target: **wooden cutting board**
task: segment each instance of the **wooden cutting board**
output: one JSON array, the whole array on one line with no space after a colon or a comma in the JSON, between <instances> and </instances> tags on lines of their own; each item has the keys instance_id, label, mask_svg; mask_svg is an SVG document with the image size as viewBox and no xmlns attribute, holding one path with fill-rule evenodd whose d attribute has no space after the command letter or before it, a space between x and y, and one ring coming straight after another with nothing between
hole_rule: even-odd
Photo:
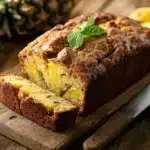
<instances>
[{"instance_id":1,"label":"wooden cutting board","mask_svg":"<svg viewBox=\"0 0 150 150\"><path fill-rule=\"evenodd\" d=\"M66 148L75 142L79 140L84 139L93 131L98 127L115 112L122 106L131 100L136 94L137 93L147 85L150 83L150 74L148 74L148 75L138 82L131 87L129 88L116 98L108 103L107 103L97 110L97 111L90 115L86 117L78 117L74 126L64 132L59 133L57 132L53 132L50 130L44 128L25 118L24 117L17 114L6 107L2 104L0 104L0 133L6 136L31 149L38 150L50 150L59 149L61 150Z\"/></svg>"}]
</instances>

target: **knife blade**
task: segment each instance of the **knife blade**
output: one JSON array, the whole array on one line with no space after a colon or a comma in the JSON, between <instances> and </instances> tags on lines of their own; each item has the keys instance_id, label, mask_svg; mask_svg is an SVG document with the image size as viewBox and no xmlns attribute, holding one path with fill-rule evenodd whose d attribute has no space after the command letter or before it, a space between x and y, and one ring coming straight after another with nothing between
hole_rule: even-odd
<instances>
[{"instance_id":1,"label":"knife blade","mask_svg":"<svg viewBox=\"0 0 150 150\"><path fill-rule=\"evenodd\" d=\"M103 148L105 146L121 133L127 126L145 110L150 106L150 85L148 85L139 93L126 105L118 111L110 118L107 120L105 124L104 124L83 143L83 148L86 150L99 150Z\"/></svg>"}]
</instances>

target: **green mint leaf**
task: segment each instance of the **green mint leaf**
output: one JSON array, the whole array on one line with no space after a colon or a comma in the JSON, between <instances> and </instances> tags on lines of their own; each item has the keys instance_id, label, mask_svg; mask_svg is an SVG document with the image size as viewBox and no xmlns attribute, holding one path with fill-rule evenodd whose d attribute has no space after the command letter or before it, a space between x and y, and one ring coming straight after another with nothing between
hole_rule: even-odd
<instances>
[{"instance_id":1,"label":"green mint leaf","mask_svg":"<svg viewBox=\"0 0 150 150\"><path fill-rule=\"evenodd\" d=\"M84 39L84 37L82 33L78 32L73 32L69 34L68 37L68 42L70 47L73 48L78 48L82 46Z\"/></svg>"},{"instance_id":2,"label":"green mint leaf","mask_svg":"<svg viewBox=\"0 0 150 150\"><path fill-rule=\"evenodd\" d=\"M88 19L89 20L84 22L79 26L81 27L79 27L82 32L86 27L95 25L95 21L93 17L91 17Z\"/></svg>"},{"instance_id":3,"label":"green mint leaf","mask_svg":"<svg viewBox=\"0 0 150 150\"><path fill-rule=\"evenodd\" d=\"M83 44L85 38L96 37L100 37L101 35L101 37L106 35L106 31L98 26L99 25L96 25L94 17L90 17L88 20L88 21L83 22L79 27L76 32L73 32L69 34L67 38L68 38L68 42L70 47L73 48L80 48Z\"/></svg>"},{"instance_id":4,"label":"green mint leaf","mask_svg":"<svg viewBox=\"0 0 150 150\"><path fill-rule=\"evenodd\" d=\"M94 17L90 17L87 22L87 26L91 26L95 25L95 21Z\"/></svg>"},{"instance_id":5,"label":"green mint leaf","mask_svg":"<svg viewBox=\"0 0 150 150\"><path fill-rule=\"evenodd\" d=\"M81 27L79 27L82 32L87 26L87 22L88 21L84 22L79 26Z\"/></svg>"},{"instance_id":6,"label":"green mint leaf","mask_svg":"<svg viewBox=\"0 0 150 150\"><path fill-rule=\"evenodd\" d=\"M85 35L94 36L104 36L106 33L106 31L98 26L96 25L92 25L94 26L87 26L81 33Z\"/></svg>"}]
</instances>

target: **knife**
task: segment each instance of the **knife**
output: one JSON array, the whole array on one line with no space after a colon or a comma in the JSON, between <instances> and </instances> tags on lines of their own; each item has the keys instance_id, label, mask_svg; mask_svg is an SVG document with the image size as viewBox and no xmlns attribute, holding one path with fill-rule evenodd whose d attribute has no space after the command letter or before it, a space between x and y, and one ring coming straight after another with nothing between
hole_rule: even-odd
<instances>
[{"instance_id":1,"label":"knife","mask_svg":"<svg viewBox=\"0 0 150 150\"><path fill-rule=\"evenodd\" d=\"M126 105L118 111L110 118L107 120L105 124L104 124L83 143L83 149L86 150L100 150L109 143L123 131L132 121L136 118L145 110L150 106L150 85L148 85L139 93L138 93L136 97L135 97Z\"/></svg>"}]
</instances>

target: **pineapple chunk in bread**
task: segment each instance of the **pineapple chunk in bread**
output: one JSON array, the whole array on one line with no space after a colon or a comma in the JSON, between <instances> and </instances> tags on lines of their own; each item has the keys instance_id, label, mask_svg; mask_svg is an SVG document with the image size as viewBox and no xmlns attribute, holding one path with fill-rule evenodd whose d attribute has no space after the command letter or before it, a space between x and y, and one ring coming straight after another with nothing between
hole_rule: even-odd
<instances>
[{"instance_id":1,"label":"pineapple chunk in bread","mask_svg":"<svg viewBox=\"0 0 150 150\"><path fill-rule=\"evenodd\" d=\"M65 129L69 127L74 124L76 117L77 113L77 109L74 105L67 101L62 98L58 97L53 93L46 90L42 88L28 80L16 75L9 74L7 75L1 75L0 78L0 101L8 107L13 110L17 112L31 120L47 128L49 128L53 130L60 130Z\"/></svg>"}]
</instances>

